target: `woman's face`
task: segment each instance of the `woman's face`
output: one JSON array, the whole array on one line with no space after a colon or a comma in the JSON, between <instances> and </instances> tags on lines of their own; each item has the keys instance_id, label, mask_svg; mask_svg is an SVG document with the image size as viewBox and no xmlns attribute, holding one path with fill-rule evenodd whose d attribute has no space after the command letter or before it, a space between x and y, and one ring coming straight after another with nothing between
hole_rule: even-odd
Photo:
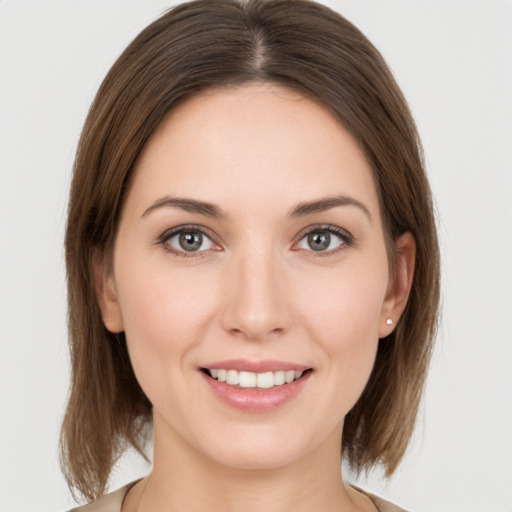
<instances>
[{"instance_id":1,"label":"woman's face","mask_svg":"<svg viewBox=\"0 0 512 512\"><path fill-rule=\"evenodd\" d=\"M373 366L379 337L389 335L388 317L396 320L400 308L395 285L391 283L378 199L369 164L351 135L323 108L296 93L275 85L251 85L242 87L210 91L185 102L169 114L149 140L137 162L135 176L125 202L114 247L112 264L99 290L105 324L111 331L125 331L133 369L154 410L155 441L163 437L199 455L232 467L247 468L280 467L309 455L327 444L339 449L343 419L362 393Z\"/></svg>"}]
</instances>

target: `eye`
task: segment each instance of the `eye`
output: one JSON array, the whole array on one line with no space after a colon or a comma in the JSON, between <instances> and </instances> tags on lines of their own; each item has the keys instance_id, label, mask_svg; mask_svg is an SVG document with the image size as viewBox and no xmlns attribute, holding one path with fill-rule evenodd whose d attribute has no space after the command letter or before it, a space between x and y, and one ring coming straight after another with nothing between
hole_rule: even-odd
<instances>
[{"instance_id":1,"label":"eye","mask_svg":"<svg viewBox=\"0 0 512 512\"><path fill-rule=\"evenodd\" d=\"M216 247L210 237L202 230L198 228L188 227L185 228L175 229L170 232L168 232L162 236L160 242L166 246L166 248L172 252L185 256L185 253L200 253Z\"/></svg>"},{"instance_id":2,"label":"eye","mask_svg":"<svg viewBox=\"0 0 512 512\"><path fill-rule=\"evenodd\" d=\"M300 240L297 248L318 252L335 252L351 244L352 240L350 235L342 229L332 226L328 227L317 228L305 234Z\"/></svg>"}]
</instances>

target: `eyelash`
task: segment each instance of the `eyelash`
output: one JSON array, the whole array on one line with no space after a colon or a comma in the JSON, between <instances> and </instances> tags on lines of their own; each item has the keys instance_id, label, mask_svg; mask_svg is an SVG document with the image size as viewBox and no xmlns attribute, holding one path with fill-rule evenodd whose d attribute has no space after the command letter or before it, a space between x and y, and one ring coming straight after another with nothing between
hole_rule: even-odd
<instances>
[{"instance_id":1,"label":"eyelash","mask_svg":"<svg viewBox=\"0 0 512 512\"><path fill-rule=\"evenodd\" d=\"M305 250L308 252L314 253L315 256L324 257L335 255L345 250L349 247L355 245L355 238L347 231L336 226L325 224L327 225L322 225L310 226L304 229L299 236L299 240L295 245L308 236L317 233L326 233L333 234L341 239L342 243L337 248L326 251Z\"/></svg>"},{"instance_id":2,"label":"eyelash","mask_svg":"<svg viewBox=\"0 0 512 512\"><path fill-rule=\"evenodd\" d=\"M215 245L221 245L213 233L201 226L195 225L181 225L166 231L158 238L156 243L163 246L166 251L176 256L188 258L191 257L203 257L207 256L208 250L198 251L193 251L177 250L169 245L169 240L175 236L185 232L194 232L199 233L206 237ZM332 225L316 225L309 227L302 231L297 242L294 245L298 244L307 236L317 233L326 233L333 234L341 239L341 244L337 248L326 251L305 250L308 252L313 253L317 256L324 257L334 255L355 244L355 239L350 233L343 229Z\"/></svg>"},{"instance_id":3,"label":"eyelash","mask_svg":"<svg viewBox=\"0 0 512 512\"><path fill-rule=\"evenodd\" d=\"M208 230L201 226L195 225L181 225L166 231L158 238L157 243L163 246L164 250L176 256L187 258L192 257L205 257L208 251L194 251L176 250L168 243L171 238L185 232L193 232L200 233L211 241L215 245L220 245L216 237Z\"/></svg>"}]
</instances>

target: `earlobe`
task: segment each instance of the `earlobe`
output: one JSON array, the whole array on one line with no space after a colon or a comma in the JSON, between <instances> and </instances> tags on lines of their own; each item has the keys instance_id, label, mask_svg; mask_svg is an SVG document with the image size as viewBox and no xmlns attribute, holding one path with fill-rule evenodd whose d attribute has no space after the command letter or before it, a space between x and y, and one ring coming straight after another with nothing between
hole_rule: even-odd
<instances>
[{"instance_id":1,"label":"earlobe","mask_svg":"<svg viewBox=\"0 0 512 512\"><path fill-rule=\"evenodd\" d=\"M379 338L387 337L393 330L406 306L412 286L414 274L416 255L416 244L413 236L410 232L406 232L395 241L398 255L397 267L392 277L382 309L379 330Z\"/></svg>"},{"instance_id":2,"label":"earlobe","mask_svg":"<svg viewBox=\"0 0 512 512\"><path fill-rule=\"evenodd\" d=\"M93 269L95 290L99 306L101 311L104 324L107 330L113 333L118 333L124 330L123 322L115 288L113 276L111 271L105 260L104 254L101 250L96 250L93 257Z\"/></svg>"}]
</instances>

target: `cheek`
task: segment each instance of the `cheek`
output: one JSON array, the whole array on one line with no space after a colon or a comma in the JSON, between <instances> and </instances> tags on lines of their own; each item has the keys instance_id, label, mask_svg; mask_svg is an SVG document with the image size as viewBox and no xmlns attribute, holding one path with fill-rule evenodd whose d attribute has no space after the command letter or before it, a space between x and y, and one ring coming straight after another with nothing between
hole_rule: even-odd
<instances>
[{"instance_id":1,"label":"cheek","mask_svg":"<svg viewBox=\"0 0 512 512\"><path fill-rule=\"evenodd\" d=\"M346 414L355 403L364 389L373 367L378 344L378 336L381 310L387 288L387 268L371 270L369 266L358 272L354 269L349 273L340 272L339 276L325 281L322 292L318 286L311 286L307 300L303 300L303 309L309 336L321 351L327 369L326 376L330 389L343 390L332 394L332 406Z\"/></svg>"},{"instance_id":2,"label":"cheek","mask_svg":"<svg viewBox=\"0 0 512 512\"><path fill-rule=\"evenodd\" d=\"M201 322L201 315L208 314L201 302L204 297L194 292L194 283L183 279L178 275L174 277L167 275L159 275L139 279L137 275L129 281L120 292L121 300L121 309L126 330L135 338L150 344L157 346L161 344L162 348L168 345L171 340L176 348L182 343L186 344L188 338L192 338L196 325Z\"/></svg>"},{"instance_id":3,"label":"cheek","mask_svg":"<svg viewBox=\"0 0 512 512\"><path fill-rule=\"evenodd\" d=\"M151 388L158 389L158 383L162 384L174 374L183 368L185 356L200 342L200 335L202 328L214 314L216 299L212 287L204 273L200 275L191 268L186 271L172 269L169 265L152 263L147 257L131 258L116 269L116 280L119 284L118 295L130 356L137 378L149 396L151 396ZM209 288L209 293L204 293L205 286Z\"/></svg>"},{"instance_id":4,"label":"cheek","mask_svg":"<svg viewBox=\"0 0 512 512\"><path fill-rule=\"evenodd\" d=\"M369 338L373 339L378 338L378 330L381 312L387 288L387 268L383 265L379 265L371 261L368 265L352 266L325 275L320 278L315 275L307 285L301 306L307 317L312 329L312 334L316 332L325 334L325 341L331 345L333 349L341 348L346 344L354 343L359 345Z\"/></svg>"}]
</instances>

